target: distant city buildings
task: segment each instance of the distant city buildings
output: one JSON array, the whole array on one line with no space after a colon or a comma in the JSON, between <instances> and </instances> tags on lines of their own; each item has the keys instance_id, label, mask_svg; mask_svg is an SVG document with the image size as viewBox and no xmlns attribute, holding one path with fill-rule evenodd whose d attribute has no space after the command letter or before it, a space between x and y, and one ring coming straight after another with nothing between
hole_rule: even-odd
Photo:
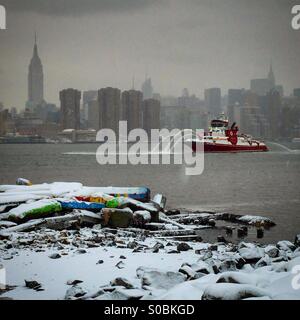
<instances>
[{"instance_id":1,"label":"distant city buildings","mask_svg":"<svg viewBox=\"0 0 300 320\"><path fill-rule=\"evenodd\" d=\"M75 89L69 88L70 89L61 90L59 96L60 96L61 108L61 125L63 130L66 129L80 129L80 108L81 92Z\"/></svg>"},{"instance_id":2,"label":"distant city buildings","mask_svg":"<svg viewBox=\"0 0 300 320\"><path fill-rule=\"evenodd\" d=\"M205 98L205 106L208 112L214 117L218 117L221 113L221 89L219 88L209 88L211 89L206 89L204 94Z\"/></svg>"},{"instance_id":3,"label":"distant city buildings","mask_svg":"<svg viewBox=\"0 0 300 320\"><path fill-rule=\"evenodd\" d=\"M184 88L182 94L182 96L178 98L177 106L188 107L197 107L201 108L203 106L200 99L194 94L190 95L188 89L186 88Z\"/></svg>"},{"instance_id":4,"label":"distant city buildings","mask_svg":"<svg viewBox=\"0 0 300 320\"><path fill-rule=\"evenodd\" d=\"M268 121L264 115L263 115L259 106L241 106L237 105L233 107L233 112L234 118L230 120L237 123L237 124L240 129L241 133L249 134L255 137L259 138L263 137L264 138L270 138L270 126Z\"/></svg>"},{"instance_id":5,"label":"distant city buildings","mask_svg":"<svg viewBox=\"0 0 300 320\"><path fill-rule=\"evenodd\" d=\"M280 85L276 84L276 81L274 73L272 64L271 63L267 78L257 79L255 79L251 80L250 85L250 89L251 91L259 96L263 96L265 95L272 90L275 90L279 92L280 96L284 96L284 90L282 85Z\"/></svg>"}]
</instances>

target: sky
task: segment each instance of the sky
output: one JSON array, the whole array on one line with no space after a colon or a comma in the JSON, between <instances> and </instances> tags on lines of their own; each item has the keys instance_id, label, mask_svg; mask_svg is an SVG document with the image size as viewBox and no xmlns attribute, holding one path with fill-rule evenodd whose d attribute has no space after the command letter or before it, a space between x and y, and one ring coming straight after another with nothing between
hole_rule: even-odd
<instances>
[{"instance_id":1,"label":"sky","mask_svg":"<svg viewBox=\"0 0 300 320\"><path fill-rule=\"evenodd\" d=\"M300 0L130 0L0 0L0 4L5 6L7 13L7 30L0 30L0 99L8 109L13 106L23 110L27 97L27 79L28 67L32 54L35 30L37 32L39 53L44 68L45 100L59 105L59 90L71 87L81 90L97 89L108 86L118 87L123 90L131 88L134 76L136 89L140 89L146 74L151 77L155 92L165 95L180 96L183 88L187 87L190 92L202 98L205 87L221 87L224 95L229 88L250 88L250 79L266 77L271 60L278 85L282 83L288 96L294 88L300 87L300 30L296 31L291 28L291 8Z\"/></svg>"}]
</instances>

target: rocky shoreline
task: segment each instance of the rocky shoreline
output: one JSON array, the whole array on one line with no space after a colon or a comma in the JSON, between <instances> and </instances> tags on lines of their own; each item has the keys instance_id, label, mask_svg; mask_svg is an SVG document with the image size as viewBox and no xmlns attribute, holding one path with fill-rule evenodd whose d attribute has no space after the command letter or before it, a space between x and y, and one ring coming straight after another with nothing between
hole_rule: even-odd
<instances>
[{"instance_id":1,"label":"rocky shoreline","mask_svg":"<svg viewBox=\"0 0 300 320\"><path fill-rule=\"evenodd\" d=\"M23 205L8 203L2 205L0 216L0 270L6 274L6 283L0 287L0 299L38 299L101 300L226 300L259 299L273 300L282 299L300 299L300 289L297 273L300 267L300 235L296 236L294 244L289 241L280 241L274 244L264 244L246 241L248 232L255 230L257 240L264 236L264 231L276 224L267 218L255 216L241 216L224 213L202 212L182 210L166 210L164 196L158 195L152 199L142 202L132 199L122 199L101 194L110 205L116 204L116 208L109 208L107 202L103 209L91 211L80 209L61 210L49 213L44 217L45 205L42 211L33 211L40 207L37 197L42 195L35 190L36 194L30 193L17 194L18 201L23 197ZM78 201L74 192L64 186L59 194L53 195L48 187L44 186L42 197L47 205L61 203L92 206L93 202ZM217 235L213 243L204 242L201 236L202 231L217 232L222 229L226 235ZM11 190L0 194L0 201L14 195ZM233 235L237 236L238 242L233 241ZM81 185L80 193L84 192ZM222 228L218 225L221 220Z\"/></svg>"},{"instance_id":2,"label":"rocky shoreline","mask_svg":"<svg viewBox=\"0 0 300 320\"><path fill-rule=\"evenodd\" d=\"M139 299L193 299L197 300L266 299L300 299L300 291L293 288L293 268L300 264L300 236L297 237L294 244L288 241L281 241L274 245L262 245L255 243L240 242L238 245L221 241L211 244L199 242L199 238L192 241L180 241L169 238L165 239L159 238L144 230L131 228L130 230L103 228L95 224L93 228L82 228L78 230L60 230L42 229L30 232L13 234L10 239L3 240L0 249L0 260L7 272L8 286L0 291L0 299L100 299L118 300ZM52 269L57 264L63 276L54 286L62 288L53 293L53 284L47 276L41 276L50 271L52 278L58 277ZM85 274L91 267L93 272ZM44 268L49 271L40 271L39 268ZM18 270L18 275L12 270ZM98 282L99 288L94 287Z\"/></svg>"}]
</instances>

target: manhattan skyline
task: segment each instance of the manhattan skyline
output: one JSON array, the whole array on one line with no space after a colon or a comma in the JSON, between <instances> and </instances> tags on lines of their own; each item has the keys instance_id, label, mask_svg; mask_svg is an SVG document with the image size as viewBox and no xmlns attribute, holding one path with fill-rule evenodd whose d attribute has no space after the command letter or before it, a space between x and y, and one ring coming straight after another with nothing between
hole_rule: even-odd
<instances>
[{"instance_id":1,"label":"manhattan skyline","mask_svg":"<svg viewBox=\"0 0 300 320\"><path fill-rule=\"evenodd\" d=\"M59 103L58 91L63 88L73 87L83 91L111 86L125 90L131 88L133 76L135 80L135 87L139 90L147 72L152 79L154 91L166 95L180 96L183 88L187 87L191 93L203 98L204 90L211 87L220 87L223 95L229 88L250 88L250 79L265 77L272 59L275 76L279 83L283 84L287 95L295 88L299 87L300 53L300 32L292 30L290 25L291 17L291 8L296 1L267 0L262 3L258 1L232 0L221 1L211 0L188 0L183 3L178 0L144 1L131 0L97 1L65 1L65 7L57 0L51 1L51 11L44 1L30 1L2 0L7 9L8 29L0 32L1 53L0 62L0 99L6 107L16 106L19 110L24 108L27 97L27 71L34 43L34 31L38 34L39 55L43 62L44 72L45 101Z\"/></svg>"}]
</instances>

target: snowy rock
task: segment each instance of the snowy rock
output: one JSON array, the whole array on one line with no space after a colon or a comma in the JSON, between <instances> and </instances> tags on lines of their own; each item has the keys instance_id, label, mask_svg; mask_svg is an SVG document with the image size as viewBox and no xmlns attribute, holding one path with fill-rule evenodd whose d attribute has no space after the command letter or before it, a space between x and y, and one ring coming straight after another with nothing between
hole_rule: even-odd
<instances>
[{"instance_id":1,"label":"snowy rock","mask_svg":"<svg viewBox=\"0 0 300 320\"><path fill-rule=\"evenodd\" d=\"M73 286L83 282L82 280L68 280L67 283L67 285L72 285Z\"/></svg>"},{"instance_id":2,"label":"snowy rock","mask_svg":"<svg viewBox=\"0 0 300 320\"><path fill-rule=\"evenodd\" d=\"M111 286L121 286L126 288L127 289L133 289L134 287L134 286L130 281L125 278L123 278L119 277L115 279L110 282Z\"/></svg>"},{"instance_id":3,"label":"snowy rock","mask_svg":"<svg viewBox=\"0 0 300 320\"><path fill-rule=\"evenodd\" d=\"M202 300L240 300L252 297L261 297L270 296L270 294L266 291L250 285L231 283L220 283L214 284L208 286L204 291L202 296Z\"/></svg>"},{"instance_id":4,"label":"snowy rock","mask_svg":"<svg viewBox=\"0 0 300 320\"><path fill-rule=\"evenodd\" d=\"M74 299L79 298L85 295L87 292L79 286L75 285L76 286L73 286L66 291L65 298L66 300L70 300Z\"/></svg>"},{"instance_id":5,"label":"snowy rock","mask_svg":"<svg viewBox=\"0 0 300 320\"><path fill-rule=\"evenodd\" d=\"M186 265L181 266L180 270L179 268L179 272L180 272L187 276L189 280L190 279L194 279L196 276L196 272L189 266L185 264Z\"/></svg>"},{"instance_id":6,"label":"snowy rock","mask_svg":"<svg viewBox=\"0 0 300 320\"><path fill-rule=\"evenodd\" d=\"M133 224L135 225L142 226L151 221L151 215L149 211L143 210L144 211L139 210L141 211L135 211L133 214Z\"/></svg>"},{"instance_id":7,"label":"snowy rock","mask_svg":"<svg viewBox=\"0 0 300 320\"><path fill-rule=\"evenodd\" d=\"M272 262L269 256L267 255L265 256L258 261L255 265L255 267L256 269L262 267L270 265Z\"/></svg>"},{"instance_id":8,"label":"snowy rock","mask_svg":"<svg viewBox=\"0 0 300 320\"><path fill-rule=\"evenodd\" d=\"M259 216L246 215L237 219L238 221L246 223L250 225L253 225L257 227L265 226L270 227L275 225L275 223L268 218Z\"/></svg>"},{"instance_id":9,"label":"snowy rock","mask_svg":"<svg viewBox=\"0 0 300 320\"><path fill-rule=\"evenodd\" d=\"M50 255L49 254L49 258L53 259L57 259L61 258L61 255L58 253L54 253Z\"/></svg>"},{"instance_id":10,"label":"snowy rock","mask_svg":"<svg viewBox=\"0 0 300 320\"><path fill-rule=\"evenodd\" d=\"M279 251L279 249L275 246L273 245L269 245L265 247L264 250L267 255L271 258L274 258L278 257Z\"/></svg>"},{"instance_id":11,"label":"snowy rock","mask_svg":"<svg viewBox=\"0 0 300 320\"><path fill-rule=\"evenodd\" d=\"M17 225L16 223L9 221L0 221L0 228L7 228L12 227Z\"/></svg>"},{"instance_id":12,"label":"snowy rock","mask_svg":"<svg viewBox=\"0 0 300 320\"><path fill-rule=\"evenodd\" d=\"M110 296L110 300L138 300L142 298L146 293L145 291L138 289L128 289L118 288L112 292Z\"/></svg>"},{"instance_id":13,"label":"snowy rock","mask_svg":"<svg viewBox=\"0 0 300 320\"><path fill-rule=\"evenodd\" d=\"M138 243L134 241L130 241L129 243L128 241L127 248L131 249L135 249L138 245Z\"/></svg>"},{"instance_id":14,"label":"snowy rock","mask_svg":"<svg viewBox=\"0 0 300 320\"><path fill-rule=\"evenodd\" d=\"M220 264L219 269L218 267L219 272L232 271L238 270L237 269L236 264L237 266L236 260L232 259L227 259L223 261Z\"/></svg>"},{"instance_id":15,"label":"snowy rock","mask_svg":"<svg viewBox=\"0 0 300 320\"><path fill-rule=\"evenodd\" d=\"M163 289L167 290L173 287L178 284L183 282L186 280L186 276L179 272L175 272L167 271L169 272L161 271L157 271L153 270L151 271L146 271L144 272L141 280L143 288L144 287L152 287L158 289Z\"/></svg>"},{"instance_id":16,"label":"snowy rock","mask_svg":"<svg viewBox=\"0 0 300 320\"><path fill-rule=\"evenodd\" d=\"M191 250L192 249L187 243L183 242L181 243L180 243L177 245L177 249L179 252Z\"/></svg>"},{"instance_id":17,"label":"snowy rock","mask_svg":"<svg viewBox=\"0 0 300 320\"><path fill-rule=\"evenodd\" d=\"M196 263L191 265L191 267L195 272L200 273L208 274L212 272L212 270L208 264L205 262L200 260Z\"/></svg>"},{"instance_id":18,"label":"snowy rock","mask_svg":"<svg viewBox=\"0 0 300 320\"><path fill-rule=\"evenodd\" d=\"M264 255L264 250L261 248L253 246L254 247L250 247L240 248L238 251L240 255L246 262L247 263L257 263Z\"/></svg>"},{"instance_id":19,"label":"snowy rock","mask_svg":"<svg viewBox=\"0 0 300 320\"><path fill-rule=\"evenodd\" d=\"M158 242L153 246L152 251L154 253L160 252L159 251L160 249L164 249L164 245L161 243Z\"/></svg>"},{"instance_id":20,"label":"snowy rock","mask_svg":"<svg viewBox=\"0 0 300 320\"><path fill-rule=\"evenodd\" d=\"M85 254L88 252L84 249L78 249L78 251L77 249L75 253L80 254Z\"/></svg>"},{"instance_id":21,"label":"snowy rock","mask_svg":"<svg viewBox=\"0 0 300 320\"><path fill-rule=\"evenodd\" d=\"M37 281L25 280L25 285L27 288L32 289L38 291L41 289L42 285L38 282Z\"/></svg>"},{"instance_id":22,"label":"snowy rock","mask_svg":"<svg viewBox=\"0 0 300 320\"><path fill-rule=\"evenodd\" d=\"M290 250L294 251L296 248L294 244L289 241L279 241L277 244L277 248L281 249L279 250L283 250L285 251Z\"/></svg>"}]
</instances>

